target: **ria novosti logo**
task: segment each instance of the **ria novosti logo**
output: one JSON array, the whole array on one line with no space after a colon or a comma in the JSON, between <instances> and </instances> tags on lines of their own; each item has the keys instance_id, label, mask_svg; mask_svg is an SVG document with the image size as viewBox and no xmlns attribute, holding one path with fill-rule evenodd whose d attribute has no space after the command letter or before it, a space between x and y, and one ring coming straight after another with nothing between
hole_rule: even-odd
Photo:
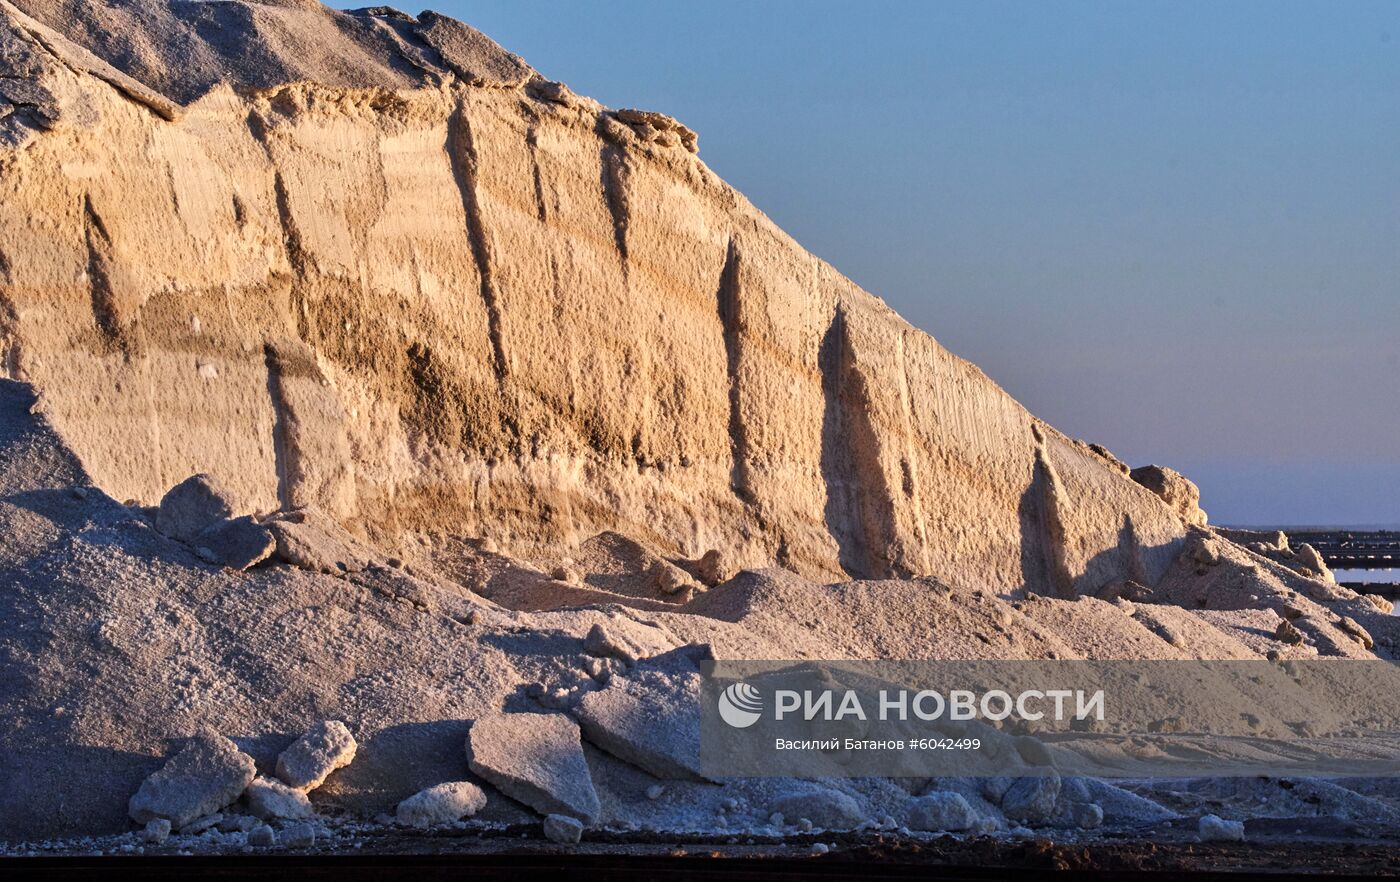
<instances>
[{"instance_id":1,"label":"ria novosti logo","mask_svg":"<svg viewBox=\"0 0 1400 882\"><path fill-rule=\"evenodd\" d=\"M750 727L760 719L763 707L762 694L757 688L743 682L737 682L726 688L721 694L717 703L721 719L729 726L740 729Z\"/></svg>"},{"instance_id":2,"label":"ria novosti logo","mask_svg":"<svg viewBox=\"0 0 1400 882\"><path fill-rule=\"evenodd\" d=\"M1054 721L1105 720L1106 689L1092 691L1068 689L1027 690L1014 694L998 688L981 692L955 689L945 693L934 690L880 689L876 694L865 694L853 689L838 690L826 689L773 689L773 720L780 722L794 718L807 724L815 720L838 723L849 720L867 721L871 719L908 721L911 716L921 721L969 722L975 720L998 722L1013 718L1035 722L1049 718ZM716 702L721 719L732 728L749 728L759 721L765 710L764 692L741 679L724 688Z\"/></svg>"}]
</instances>

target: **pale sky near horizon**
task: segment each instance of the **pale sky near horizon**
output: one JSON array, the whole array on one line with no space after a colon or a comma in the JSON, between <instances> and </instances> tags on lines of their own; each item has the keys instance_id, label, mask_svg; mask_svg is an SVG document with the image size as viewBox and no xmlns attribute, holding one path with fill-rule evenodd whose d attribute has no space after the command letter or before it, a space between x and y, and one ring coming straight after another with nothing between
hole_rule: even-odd
<instances>
[{"instance_id":1,"label":"pale sky near horizon","mask_svg":"<svg viewBox=\"0 0 1400 882\"><path fill-rule=\"evenodd\" d=\"M1171 464L1199 482L1213 522L1245 524L1400 524L1400 3L1183 2L1137 3L841 3L830 0L713 0L690 4L633 0L441 0L433 8L476 26L553 78L605 103L670 112L699 132L701 158L804 244L957 353L974 361L1035 413L1074 436L1104 444L1131 463Z\"/></svg>"}]
</instances>

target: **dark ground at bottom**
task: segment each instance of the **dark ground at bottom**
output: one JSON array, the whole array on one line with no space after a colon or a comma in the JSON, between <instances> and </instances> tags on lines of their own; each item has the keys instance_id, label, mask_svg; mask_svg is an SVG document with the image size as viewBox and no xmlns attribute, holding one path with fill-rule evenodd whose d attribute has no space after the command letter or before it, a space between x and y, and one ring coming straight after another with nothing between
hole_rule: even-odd
<instances>
[{"instance_id":1,"label":"dark ground at bottom","mask_svg":"<svg viewBox=\"0 0 1400 882\"><path fill-rule=\"evenodd\" d=\"M728 843L701 836L601 835L571 850L546 843L524 829L487 837L452 835L391 835L364 841L359 849L244 855L13 858L0 861L0 878L86 879L91 878L193 879L294 878L302 881L374 879L444 880L605 879L609 880L812 879L1040 879L1049 876L1105 880L1228 879L1263 877L1279 881L1322 876L1331 880L1400 876L1400 841L1334 841L1277 836L1246 843L1207 843L1105 838L1078 843L994 838L913 840L872 834L826 834L777 842ZM833 846L829 855L809 854L815 841Z\"/></svg>"}]
</instances>

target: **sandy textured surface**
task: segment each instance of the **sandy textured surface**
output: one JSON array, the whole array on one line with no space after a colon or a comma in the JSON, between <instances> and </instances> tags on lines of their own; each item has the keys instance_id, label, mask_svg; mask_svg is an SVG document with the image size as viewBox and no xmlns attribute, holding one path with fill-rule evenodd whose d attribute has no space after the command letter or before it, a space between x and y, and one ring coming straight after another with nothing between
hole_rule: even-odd
<instances>
[{"instance_id":1,"label":"sandy textured surface","mask_svg":"<svg viewBox=\"0 0 1400 882\"><path fill-rule=\"evenodd\" d=\"M107 834L155 846L182 808L136 835L127 800L197 736L227 736L263 779L255 814L246 794L170 840L214 850L307 843L334 823L387 825L402 801L442 783L482 785L428 798L435 818L460 811L476 824L538 824L538 811L572 812L596 830L748 831L805 837L822 825L897 830L950 805L963 832L1175 823L1198 811L1254 817L1265 795L1275 816L1343 817L1357 829L1390 822L1392 794L1367 783L1324 791L1136 787L1068 780L1050 790L961 779L697 781L683 711L699 659L1392 658L1396 621L1283 545L1237 545L1210 531L1184 478L1156 470L1163 496L1144 489L1114 457L1042 424L983 375L796 244L700 162L695 133L660 113L607 109L550 81L466 25L429 14L339 13L308 1L202 3L0 0L0 680L0 840ZM327 763L301 780L317 819L268 819L280 754L315 726L346 743L321 745ZM1245 687L1230 709L1275 727L1296 718ZM485 718L498 756L473 775L467 736ZM1321 727L1364 710L1365 696L1339 694L1313 714Z\"/></svg>"},{"instance_id":2,"label":"sandy textured surface","mask_svg":"<svg viewBox=\"0 0 1400 882\"><path fill-rule=\"evenodd\" d=\"M463 24L335 12L311 3L7 2L0 6L0 38L22 79L4 81L0 146L0 368L41 391L44 411L105 490L149 504L196 471L220 478L247 513L314 504L385 543L409 529L444 529L537 553L614 529L691 559L718 547L746 566L783 565L812 577L938 577L959 587L1072 595L1120 578L1158 578L1181 540L1181 519L1110 460L1040 423L981 373L805 251L702 164L688 129L660 114L606 110L551 83Z\"/></svg>"}]
</instances>

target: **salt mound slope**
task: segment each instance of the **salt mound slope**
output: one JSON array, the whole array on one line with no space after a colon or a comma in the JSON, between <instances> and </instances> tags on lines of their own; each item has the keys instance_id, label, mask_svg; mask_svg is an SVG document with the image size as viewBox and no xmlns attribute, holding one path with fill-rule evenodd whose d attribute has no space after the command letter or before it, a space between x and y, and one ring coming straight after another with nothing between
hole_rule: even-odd
<instances>
[{"instance_id":1,"label":"salt mound slope","mask_svg":"<svg viewBox=\"0 0 1400 882\"><path fill-rule=\"evenodd\" d=\"M658 781L644 769L678 775L667 759L667 748L631 709L660 701L680 714L694 713L675 697L693 689L679 665L702 654L722 658L948 658L1209 657L1219 647L1236 647L1228 657L1257 657L1206 618L1225 611L1093 600L1001 599L986 593L955 593L928 581L876 581L823 586L780 570L744 573L682 605L654 611L615 603L590 607L595 589L556 583L561 606L572 589L581 608L528 613L504 608L421 561L405 565L362 545L363 568L325 572L272 559L243 572L206 563L191 546L158 533L153 510L123 506L99 491L40 414L41 402L23 385L0 380L0 526L7 538L0 564L0 719L6 720L0 757L0 840L127 830L127 803L144 779L192 738L211 731L228 736L272 778L280 753L321 720L343 720L358 744L353 760L310 794L317 811L371 816L439 783L470 780L465 745L472 720L521 713L581 713L589 772L602 804L598 823L649 823L664 829L698 829L693 807L749 798L759 822L792 782L738 782L725 787L693 781L665 781L666 799L645 796ZM1377 609L1347 591L1348 598L1307 607L1315 617L1348 615L1372 630L1378 647L1393 647L1395 628ZM1184 616L1185 648L1174 646L1137 621L1145 609ZM874 819L888 813L889 781L849 785ZM483 819L528 820L528 812L489 786ZM1265 722L1281 718L1280 697L1242 695L1230 713L1248 710ZM1301 647L1270 640L1266 649L1329 655L1328 645L1311 637ZM482 552L436 540L437 553L458 547L464 572ZM677 736L674 762L685 769L694 749ZM1351 714L1364 696L1338 695L1339 707ZM527 572L530 565L492 554L502 568ZM616 688L618 695L583 705L590 693ZM679 717L663 731L688 731ZM617 567L598 562L610 579Z\"/></svg>"},{"instance_id":2,"label":"salt mound slope","mask_svg":"<svg viewBox=\"0 0 1400 882\"><path fill-rule=\"evenodd\" d=\"M662 114L607 110L549 81L469 27L429 13L337 12L311 2L107 3L96 0L0 0L0 48L15 77L0 82L0 370L39 389L46 413L95 479L113 497L151 503L189 474L211 473L247 513L315 506L387 546L410 530L447 528L518 553L548 553L613 529L688 561L719 548L738 566L781 565L815 578L934 576L959 588L1028 589L1060 597L1092 592L1113 579L1160 577L1184 535L1181 519L1105 454L1044 427L985 376L796 244L698 159L690 130Z\"/></svg>"},{"instance_id":3,"label":"salt mound slope","mask_svg":"<svg viewBox=\"0 0 1400 882\"><path fill-rule=\"evenodd\" d=\"M189 104L219 85L262 89L305 80L347 89L431 87L454 77L472 85L506 87L523 85L535 73L527 64L469 26L427 10L416 19L381 8L379 14L341 12L307 0L250 0L246 2L210 2L19 0L16 7L175 103Z\"/></svg>"}]
</instances>

